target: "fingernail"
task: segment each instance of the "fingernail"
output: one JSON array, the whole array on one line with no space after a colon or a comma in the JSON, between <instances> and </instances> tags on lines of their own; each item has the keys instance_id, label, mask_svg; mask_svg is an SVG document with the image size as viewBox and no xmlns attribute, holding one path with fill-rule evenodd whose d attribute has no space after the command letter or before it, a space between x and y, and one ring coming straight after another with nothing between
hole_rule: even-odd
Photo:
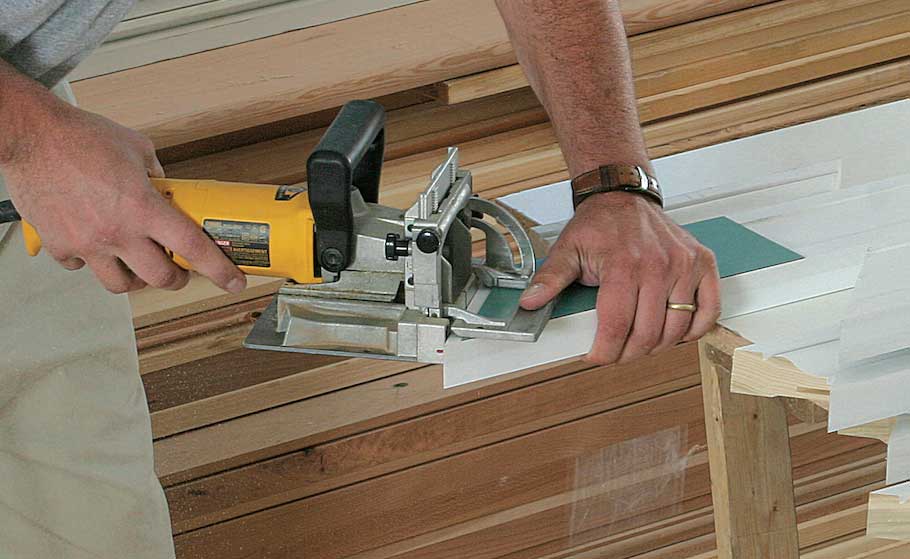
<instances>
[{"instance_id":1,"label":"fingernail","mask_svg":"<svg viewBox=\"0 0 910 559\"><path fill-rule=\"evenodd\" d=\"M523 292L520 298L522 300L530 299L535 297L543 290L544 286L543 284L532 284Z\"/></svg>"},{"instance_id":2,"label":"fingernail","mask_svg":"<svg viewBox=\"0 0 910 559\"><path fill-rule=\"evenodd\" d=\"M238 293L244 290L246 286L246 281L245 277L241 276L233 279L229 282L227 286L227 290L232 293Z\"/></svg>"}]
</instances>

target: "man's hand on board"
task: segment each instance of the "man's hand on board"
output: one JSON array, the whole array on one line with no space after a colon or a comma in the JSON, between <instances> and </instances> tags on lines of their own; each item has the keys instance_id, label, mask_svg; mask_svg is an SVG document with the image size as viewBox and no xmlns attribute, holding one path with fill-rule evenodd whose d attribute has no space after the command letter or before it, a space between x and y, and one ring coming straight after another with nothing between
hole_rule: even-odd
<instances>
[{"instance_id":1,"label":"man's hand on board","mask_svg":"<svg viewBox=\"0 0 910 559\"><path fill-rule=\"evenodd\" d=\"M695 340L708 332L720 314L719 278L714 254L668 217L656 203L642 196L624 192L594 194L580 204L521 299L524 308L533 310L543 305L575 281L590 286L599 286L596 307L598 324L593 347L585 359L598 364L624 362L666 350L681 341ZM669 309L667 305L671 303L696 304L696 312Z\"/></svg>"}]
</instances>

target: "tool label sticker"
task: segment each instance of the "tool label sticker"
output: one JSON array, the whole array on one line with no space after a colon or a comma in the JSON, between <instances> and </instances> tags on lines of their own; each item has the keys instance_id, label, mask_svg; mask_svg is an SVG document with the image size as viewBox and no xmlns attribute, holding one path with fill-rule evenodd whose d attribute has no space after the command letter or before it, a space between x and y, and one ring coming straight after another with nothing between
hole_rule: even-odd
<instances>
[{"instance_id":1,"label":"tool label sticker","mask_svg":"<svg viewBox=\"0 0 910 559\"><path fill-rule=\"evenodd\" d=\"M270 229L267 223L206 219L203 223L203 227L206 232L222 250L236 265L266 268L270 267L270 258L269 247Z\"/></svg>"}]
</instances>

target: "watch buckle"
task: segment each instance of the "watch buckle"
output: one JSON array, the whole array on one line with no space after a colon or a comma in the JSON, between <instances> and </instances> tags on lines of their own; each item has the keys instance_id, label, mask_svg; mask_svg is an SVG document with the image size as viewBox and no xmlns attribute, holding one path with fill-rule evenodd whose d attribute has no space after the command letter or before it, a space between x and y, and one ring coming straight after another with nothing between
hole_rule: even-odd
<instances>
[{"instance_id":1,"label":"watch buckle","mask_svg":"<svg viewBox=\"0 0 910 559\"><path fill-rule=\"evenodd\" d=\"M639 183L637 187L631 187L629 189L637 192L650 193L649 185L649 181L648 176L644 170L641 166L636 165L634 168L638 175L639 179Z\"/></svg>"}]
</instances>

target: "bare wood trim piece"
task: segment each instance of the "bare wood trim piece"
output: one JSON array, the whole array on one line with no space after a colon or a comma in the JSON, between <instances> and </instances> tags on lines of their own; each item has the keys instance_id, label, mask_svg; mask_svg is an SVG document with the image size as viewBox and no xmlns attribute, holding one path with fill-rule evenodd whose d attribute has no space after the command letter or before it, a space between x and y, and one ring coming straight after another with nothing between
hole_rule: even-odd
<instances>
[{"instance_id":1,"label":"bare wood trim piece","mask_svg":"<svg viewBox=\"0 0 910 559\"><path fill-rule=\"evenodd\" d=\"M730 354L724 351L732 343L736 343L728 333L720 332L699 343L699 350L711 473L718 555L722 559L799 559L799 545L794 500L787 413L782 401L730 393Z\"/></svg>"}]
</instances>

